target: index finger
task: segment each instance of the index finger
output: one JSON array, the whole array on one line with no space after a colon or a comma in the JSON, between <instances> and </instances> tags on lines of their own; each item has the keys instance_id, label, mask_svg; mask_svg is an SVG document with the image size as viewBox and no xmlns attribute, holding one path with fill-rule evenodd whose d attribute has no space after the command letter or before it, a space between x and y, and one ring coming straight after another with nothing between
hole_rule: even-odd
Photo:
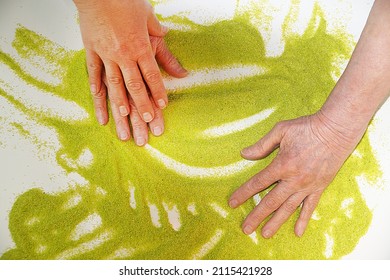
<instances>
[{"instance_id":1,"label":"index finger","mask_svg":"<svg viewBox=\"0 0 390 280\"><path fill-rule=\"evenodd\" d=\"M153 53L151 49L145 53L139 58L138 63L140 69L143 77L147 84L150 90L152 96L156 104L160 109L164 109L168 103L168 99L160 70L157 63Z\"/></svg>"},{"instance_id":2,"label":"index finger","mask_svg":"<svg viewBox=\"0 0 390 280\"><path fill-rule=\"evenodd\" d=\"M278 168L277 169L276 164L275 160L264 169L255 175L234 192L231 196L229 200L229 207L235 208L241 205L251 197L258 193L267 188L279 180L281 175Z\"/></svg>"}]
</instances>

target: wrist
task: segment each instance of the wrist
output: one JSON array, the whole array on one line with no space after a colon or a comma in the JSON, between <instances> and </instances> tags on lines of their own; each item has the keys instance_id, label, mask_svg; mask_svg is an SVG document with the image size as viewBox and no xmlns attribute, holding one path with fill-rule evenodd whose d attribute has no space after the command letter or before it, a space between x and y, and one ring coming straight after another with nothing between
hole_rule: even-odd
<instances>
[{"instance_id":1,"label":"wrist","mask_svg":"<svg viewBox=\"0 0 390 280\"><path fill-rule=\"evenodd\" d=\"M361 108L359 108L349 100L339 100L342 98L329 98L324 104L318 113L328 123L333 127L338 130L347 131L352 134L357 134L366 129L373 115L368 111L366 111Z\"/></svg>"},{"instance_id":2,"label":"wrist","mask_svg":"<svg viewBox=\"0 0 390 280\"><path fill-rule=\"evenodd\" d=\"M367 92L360 92L358 88L355 87L356 83L351 82L345 83L341 79L337 84L320 110L315 114L318 119L321 126L324 127L332 141L348 150L351 147L355 147L365 132L371 119L377 109L371 104L367 104Z\"/></svg>"},{"instance_id":3,"label":"wrist","mask_svg":"<svg viewBox=\"0 0 390 280\"><path fill-rule=\"evenodd\" d=\"M320 114L329 120L336 128L348 131L352 134L362 134L365 130L376 112L386 100L390 92L390 87L374 84L370 85L363 82L365 80L358 75L349 75L349 73L344 73L343 75L320 110Z\"/></svg>"},{"instance_id":4,"label":"wrist","mask_svg":"<svg viewBox=\"0 0 390 280\"><path fill-rule=\"evenodd\" d=\"M366 131L367 125L362 125L352 128L339 121L337 117L333 114L329 111L325 111L321 109L310 118L311 124L310 122L312 133L325 144L327 145L330 151L333 151L333 154L337 156L343 162L353 151L359 142Z\"/></svg>"}]
</instances>

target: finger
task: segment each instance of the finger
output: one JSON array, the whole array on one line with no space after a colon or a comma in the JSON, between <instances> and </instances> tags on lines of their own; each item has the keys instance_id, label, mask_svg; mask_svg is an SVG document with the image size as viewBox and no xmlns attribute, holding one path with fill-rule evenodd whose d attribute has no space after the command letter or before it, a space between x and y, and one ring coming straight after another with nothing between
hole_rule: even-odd
<instances>
[{"instance_id":1,"label":"finger","mask_svg":"<svg viewBox=\"0 0 390 280\"><path fill-rule=\"evenodd\" d=\"M99 123L99 124L103 125L107 124L108 120L107 101L107 89L104 83L102 83L100 87L100 91L97 94L93 95L93 100L95 111L95 115Z\"/></svg>"},{"instance_id":2,"label":"finger","mask_svg":"<svg viewBox=\"0 0 390 280\"><path fill-rule=\"evenodd\" d=\"M161 73L154 56L151 49L139 58L138 63L140 69L143 77L148 86L152 96L155 102L160 109L164 109L168 105L168 100L164 84L163 83Z\"/></svg>"},{"instance_id":3,"label":"finger","mask_svg":"<svg viewBox=\"0 0 390 280\"><path fill-rule=\"evenodd\" d=\"M156 44L156 59L159 65L170 75L175 77L180 78L184 77L188 75L188 71L181 66L181 65L171 52L169 50L164 40L161 38L152 37L152 40L159 40Z\"/></svg>"},{"instance_id":4,"label":"finger","mask_svg":"<svg viewBox=\"0 0 390 280\"><path fill-rule=\"evenodd\" d=\"M278 167L277 160L276 158L273 162L246 182L232 194L229 200L229 207L235 208L242 204L246 201L251 197L272 185L280 179L280 170Z\"/></svg>"},{"instance_id":5,"label":"finger","mask_svg":"<svg viewBox=\"0 0 390 280\"><path fill-rule=\"evenodd\" d=\"M284 130L284 123L280 122L272 128L270 132L267 134L255 144L242 150L241 155L245 158L250 160L254 160L261 159L267 156L278 147L282 139Z\"/></svg>"},{"instance_id":6,"label":"finger","mask_svg":"<svg viewBox=\"0 0 390 280\"><path fill-rule=\"evenodd\" d=\"M93 98L94 105L96 118L101 125L105 125L108 120L106 97L107 91L105 86L102 82L103 67L103 63L99 56L94 52L86 49L86 57L88 76L90 86L90 90Z\"/></svg>"},{"instance_id":7,"label":"finger","mask_svg":"<svg viewBox=\"0 0 390 280\"><path fill-rule=\"evenodd\" d=\"M102 83L102 79L103 63L99 56L94 52L90 50L86 49L86 59L88 75L91 93L94 95L100 92L100 88Z\"/></svg>"},{"instance_id":8,"label":"finger","mask_svg":"<svg viewBox=\"0 0 390 280\"><path fill-rule=\"evenodd\" d=\"M124 86L124 82L123 79L122 74L118 66L114 63L110 62L106 62L105 64L106 77L109 97L112 105L117 108L120 115L124 117L128 115L130 111L126 90Z\"/></svg>"},{"instance_id":9,"label":"finger","mask_svg":"<svg viewBox=\"0 0 390 280\"><path fill-rule=\"evenodd\" d=\"M129 65L121 67L122 72L125 80L125 84L128 91L136 107L138 112L143 120L146 122L150 122L154 117L154 111L152 105L150 101L149 96L142 77L139 70L137 63L131 62Z\"/></svg>"},{"instance_id":10,"label":"finger","mask_svg":"<svg viewBox=\"0 0 390 280\"><path fill-rule=\"evenodd\" d=\"M288 198L280 207L265 225L262 229L262 234L264 238L269 238L273 236L279 229L289 218L297 209L307 194L299 193L295 193Z\"/></svg>"},{"instance_id":11,"label":"finger","mask_svg":"<svg viewBox=\"0 0 390 280\"><path fill-rule=\"evenodd\" d=\"M130 100L130 119L132 130L134 140L137 146L144 146L148 141L148 128L147 124L140 116L137 110L133 100Z\"/></svg>"},{"instance_id":12,"label":"finger","mask_svg":"<svg viewBox=\"0 0 390 280\"><path fill-rule=\"evenodd\" d=\"M307 196L303 202L303 205L298 219L295 225L295 234L300 237L301 237L306 229L309 222L314 211L317 206L320 199L320 195L316 194L312 194L312 195Z\"/></svg>"},{"instance_id":13,"label":"finger","mask_svg":"<svg viewBox=\"0 0 390 280\"><path fill-rule=\"evenodd\" d=\"M159 136L163 134L164 130L164 120L162 110L156 106L154 102L152 102L154 110L155 116L155 118L149 123L149 127L154 136Z\"/></svg>"},{"instance_id":14,"label":"finger","mask_svg":"<svg viewBox=\"0 0 390 280\"><path fill-rule=\"evenodd\" d=\"M149 35L161 37L165 36L169 30L168 27L165 26L161 24L155 14L156 13L152 13L148 20L147 24L148 30Z\"/></svg>"},{"instance_id":15,"label":"finger","mask_svg":"<svg viewBox=\"0 0 390 280\"><path fill-rule=\"evenodd\" d=\"M124 141L128 140L130 137L130 130L128 121L127 116L130 111L130 107L126 93L123 83L123 79L120 71L118 66L109 62L105 64L106 76L105 78L107 82L109 99L110 99L111 108L113 116L116 126L117 133L119 138Z\"/></svg>"},{"instance_id":16,"label":"finger","mask_svg":"<svg viewBox=\"0 0 390 280\"><path fill-rule=\"evenodd\" d=\"M281 206L283 202L287 200L287 198L291 196L294 191L288 187L288 184L281 182L263 198L260 202L252 211L247 217L243 223L242 227L245 234L250 234L262 223L264 219L270 215L277 209Z\"/></svg>"},{"instance_id":17,"label":"finger","mask_svg":"<svg viewBox=\"0 0 390 280\"><path fill-rule=\"evenodd\" d=\"M129 124L127 116L122 116L117 106L111 101L110 100L112 113L115 122L117 134L119 139L123 141L125 141L129 140L131 136Z\"/></svg>"}]
</instances>

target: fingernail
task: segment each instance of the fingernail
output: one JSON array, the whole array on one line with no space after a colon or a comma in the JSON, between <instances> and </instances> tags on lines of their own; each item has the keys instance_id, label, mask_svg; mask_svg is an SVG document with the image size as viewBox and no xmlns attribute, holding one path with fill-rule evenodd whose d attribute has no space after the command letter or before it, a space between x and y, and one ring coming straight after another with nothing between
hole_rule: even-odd
<instances>
[{"instance_id":1,"label":"fingernail","mask_svg":"<svg viewBox=\"0 0 390 280\"><path fill-rule=\"evenodd\" d=\"M158 105L160 109L164 109L166 107L166 103L163 99L159 99L157 102Z\"/></svg>"},{"instance_id":2,"label":"fingernail","mask_svg":"<svg viewBox=\"0 0 390 280\"><path fill-rule=\"evenodd\" d=\"M92 94L96 94L97 92L97 88L95 84L91 84L90 86L90 90Z\"/></svg>"},{"instance_id":3,"label":"fingernail","mask_svg":"<svg viewBox=\"0 0 390 280\"><path fill-rule=\"evenodd\" d=\"M272 234L273 233L269 230L265 230L262 235L263 235L264 238L270 238Z\"/></svg>"},{"instance_id":4,"label":"fingernail","mask_svg":"<svg viewBox=\"0 0 390 280\"><path fill-rule=\"evenodd\" d=\"M153 128L153 134L156 136L160 136L162 133L162 128L159 126L155 126L157 127Z\"/></svg>"},{"instance_id":5,"label":"fingernail","mask_svg":"<svg viewBox=\"0 0 390 280\"><path fill-rule=\"evenodd\" d=\"M145 143L145 139L142 137L137 137L136 140L136 144L139 146L143 146Z\"/></svg>"},{"instance_id":6,"label":"fingernail","mask_svg":"<svg viewBox=\"0 0 390 280\"><path fill-rule=\"evenodd\" d=\"M252 151L248 148L243 148L245 149L241 150L241 155L246 158L247 157L251 157L252 153Z\"/></svg>"},{"instance_id":7,"label":"fingernail","mask_svg":"<svg viewBox=\"0 0 390 280\"><path fill-rule=\"evenodd\" d=\"M143 118L145 122L149 122L153 119L151 114L148 112L144 113L143 114Z\"/></svg>"},{"instance_id":8,"label":"fingernail","mask_svg":"<svg viewBox=\"0 0 390 280\"><path fill-rule=\"evenodd\" d=\"M129 112L128 111L126 107L127 106L120 106L119 109L121 116L127 116Z\"/></svg>"},{"instance_id":9,"label":"fingernail","mask_svg":"<svg viewBox=\"0 0 390 280\"><path fill-rule=\"evenodd\" d=\"M182 68L181 67L180 73L187 75L188 75L188 71L186 69Z\"/></svg>"},{"instance_id":10,"label":"fingernail","mask_svg":"<svg viewBox=\"0 0 390 280\"><path fill-rule=\"evenodd\" d=\"M121 131L119 136L121 140L127 140L128 136L128 133L124 130L122 131Z\"/></svg>"},{"instance_id":11,"label":"fingernail","mask_svg":"<svg viewBox=\"0 0 390 280\"><path fill-rule=\"evenodd\" d=\"M248 235L249 234L253 233L252 232L252 228L248 225L244 227L243 232Z\"/></svg>"},{"instance_id":12,"label":"fingernail","mask_svg":"<svg viewBox=\"0 0 390 280\"><path fill-rule=\"evenodd\" d=\"M297 232L296 233L298 237L302 237L303 233L303 229L301 228L297 228Z\"/></svg>"},{"instance_id":13,"label":"fingernail","mask_svg":"<svg viewBox=\"0 0 390 280\"><path fill-rule=\"evenodd\" d=\"M229 206L232 208L236 208L238 205L238 201L236 199L232 199L234 200L229 201Z\"/></svg>"}]
</instances>

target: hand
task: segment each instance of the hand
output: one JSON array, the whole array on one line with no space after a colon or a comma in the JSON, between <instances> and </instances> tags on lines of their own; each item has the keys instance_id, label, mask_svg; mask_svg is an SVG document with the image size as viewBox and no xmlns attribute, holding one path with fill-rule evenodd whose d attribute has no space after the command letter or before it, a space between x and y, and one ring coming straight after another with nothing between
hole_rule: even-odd
<instances>
[{"instance_id":1,"label":"hand","mask_svg":"<svg viewBox=\"0 0 390 280\"><path fill-rule=\"evenodd\" d=\"M141 118L134 101L130 95L128 101L130 109L129 117L132 129L132 133L135 143L139 146L145 145L148 141L148 126L154 136L160 136L164 131L164 120L162 110L158 107L150 94L149 93L148 97L153 109L154 117L149 123L146 122ZM163 39L164 38L150 36L151 47L153 52L160 64L165 70L169 74L176 77L180 76L183 70L185 71L169 51ZM108 82L105 73L103 73L101 89L98 95L94 95L94 104L97 118L101 117L98 113L102 112L103 119L105 124L108 119L106 96L107 96L107 86ZM116 116L113 109L114 120L120 119L121 116ZM127 131L129 131L128 119L125 117ZM120 132L118 124L117 127L118 137L120 138ZM131 134L126 134L126 139L121 140L128 140Z\"/></svg>"},{"instance_id":2,"label":"hand","mask_svg":"<svg viewBox=\"0 0 390 280\"><path fill-rule=\"evenodd\" d=\"M129 117L131 125L133 138L136 145L140 146L144 146L148 141L148 126L154 136L160 136L164 131L164 121L163 114L161 109L157 107L154 101L149 94L150 101L152 105L154 112L154 116L153 120L147 123L141 118L135 105L131 97L129 97L130 112ZM101 106L106 106L106 99L105 101L106 93L106 89L107 79L103 73L103 77L102 92L105 100L94 99L94 101L102 102ZM151 38L151 42L160 42L164 43L161 38ZM106 107L105 111L107 115ZM155 45L155 43L152 44Z\"/></svg>"},{"instance_id":3,"label":"hand","mask_svg":"<svg viewBox=\"0 0 390 280\"><path fill-rule=\"evenodd\" d=\"M133 100L130 100L130 114L129 116L131 124L132 130L132 134L136 145L141 146L145 145L148 141L148 127L154 136L159 136L163 133L164 129L164 120L162 110L158 108L153 99L150 96L150 101L152 105L154 112L154 116L153 120L147 123L141 118L135 105Z\"/></svg>"},{"instance_id":4,"label":"hand","mask_svg":"<svg viewBox=\"0 0 390 280\"><path fill-rule=\"evenodd\" d=\"M245 159L254 160L261 159L267 156L274 150L279 147L278 153L274 160L264 169L254 176L233 193L229 201L229 205L234 208L242 204L251 197L275 184L274 188L262 198L260 202L247 217L243 223L242 227L245 234L251 234L269 215L274 214L262 228L262 235L266 238L272 237L282 225L298 208L302 204L300 215L295 225L295 232L296 236L302 236L325 188L329 185L346 159L352 152L361 138L362 133L349 134L348 129L338 127L320 111L317 114L292 120L280 122L265 136L255 144L243 150L242 155Z\"/></svg>"},{"instance_id":5,"label":"hand","mask_svg":"<svg viewBox=\"0 0 390 280\"><path fill-rule=\"evenodd\" d=\"M168 50L162 38L167 32L167 28L161 26L154 13L152 6L145 0L120 1L116 0L92 0L86 1L74 0L79 12L81 30L86 53L90 87L93 97L96 116L100 124L106 124L108 120L106 97L107 88L118 136L122 140L128 140L130 136L130 129L127 115L131 114L131 107L136 107L143 121L149 123L155 118L156 111L153 105L153 100L159 109L166 108L168 101L157 61L167 73L177 77L184 77L187 73ZM106 76L106 86L103 82L103 76ZM153 97L149 98L148 90ZM130 105L130 99L135 106Z\"/></svg>"}]
</instances>

